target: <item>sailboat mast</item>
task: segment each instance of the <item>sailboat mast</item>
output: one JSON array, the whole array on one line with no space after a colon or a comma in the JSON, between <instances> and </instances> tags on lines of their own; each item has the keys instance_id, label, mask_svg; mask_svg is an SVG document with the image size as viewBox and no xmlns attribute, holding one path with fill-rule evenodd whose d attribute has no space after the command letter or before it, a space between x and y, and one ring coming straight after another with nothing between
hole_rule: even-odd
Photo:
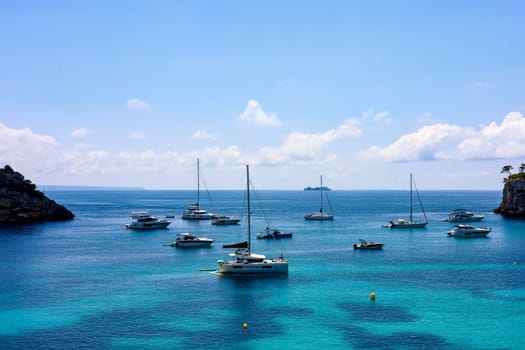
<instances>
[{"instance_id":1,"label":"sailboat mast","mask_svg":"<svg viewBox=\"0 0 525 350\"><path fill-rule=\"evenodd\" d=\"M412 172L410 175L410 208L409 221L412 222L413 212L412 194Z\"/></svg>"},{"instance_id":2,"label":"sailboat mast","mask_svg":"<svg viewBox=\"0 0 525 350\"><path fill-rule=\"evenodd\" d=\"M250 198L250 194L249 175L249 165L246 165L247 183L247 207L248 211L247 215L248 221L248 252L250 255L251 251L251 215Z\"/></svg>"},{"instance_id":3,"label":"sailboat mast","mask_svg":"<svg viewBox=\"0 0 525 350\"><path fill-rule=\"evenodd\" d=\"M201 204L200 203L200 173L199 158L197 158L197 172L198 178L197 195L197 205Z\"/></svg>"},{"instance_id":4,"label":"sailboat mast","mask_svg":"<svg viewBox=\"0 0 525 350\"><path fill-rule=\"evenodd\" d=\"M320 197L321 195L320 202L320 210L321 214L323 211L323 187L322 174L320 177L320 187L321 185L320 192Z\"/></svg>"}]
</instances>

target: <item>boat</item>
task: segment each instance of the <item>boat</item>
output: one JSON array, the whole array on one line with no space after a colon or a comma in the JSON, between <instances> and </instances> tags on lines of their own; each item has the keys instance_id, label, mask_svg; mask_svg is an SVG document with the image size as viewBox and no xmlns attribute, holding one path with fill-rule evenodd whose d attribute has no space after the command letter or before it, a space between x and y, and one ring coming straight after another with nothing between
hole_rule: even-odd
<instances>
[{"instance_id":1,"label":"boat","mask_svg":"<svg viewBox=\"0 0 525 350\"><path fill-rule=\"evenodd\" d=\"M175 241L167 245L184 248L210 247L214 240L210 238L202 237L195 237L192 233L184 232L185 233L180 233L177 237Z\"/></svg>"},{"instance_id":2,"label":"boat","mask_svg":"<svg viewBox=\"0 0 525 350\"><path fill-rule=\"evenodd\" d=\"M328 214L323 211L323 195L327 196L328 195L326 193L327 189L328 188L323 186L322 176L320 176L320 178L321 186L319 187L320 191L320 208L319 212L311 212L306 214L304 218L306 219L304 220L317 220L319 221L332 220L334 219L334 215L332 213ZM331 204L330 203L327 197L328 202L330 206L331 212L332 212Z\"/></svg>"},{"instance_id":3,"label":"boat","mask_svg":"<svg viewBox=\"0 0 525 350\"><path fill-rule=\"evenodd\" d=\"M171 221L164 219L159 219L156 217L151 215L147 212L141 211L143 212L134 212L130 213L130 217L134 220L130 223L124 226L128 229L147 230L160 229L164 229L168 227L171 223Z\"/></svg>"},{"instance_id":4,"label":"boat","mask_svg":"<svg viewBox=\"0 0 525 350\"><path fill-rule=\"evenodd\" d=\"M325 186L319 187L317 186L315 187L308 186L304 188L304 191L317 191L322 190L327 191L331 191L331 188Z\"/></svg>"},{"instance_id":5,"label":"boat","mask_svg":"<svg viewBox=\"0 0 525 350\"><path fill-rule=\"evenodd\" d=\"M197 157L197 202L191 204L187 206L182 215L182 219L189 220L210 220L214 214L209 213L205 210L200 208L200 171L199 160Z\"/></svg>"},{"instance_id":6,"label":"boat","mask_svg":"<svg viewBox=\"0 0 525 350\"><path fill-rule=\"evenodd\" d=\"M478 215L468 211L465 209L451 209L448 218L442 220L442 221L455 222L474 222L481 221L484 217L484 215Z\"/></svg>"},{"instance_id":7,"label":"boat","mask_svg":"<svg viewBox=\"0 0 525 350\"><path fill-rule=\"evenodd\" d=\"M378 250L383 248L384 243L378 242L367 242L366 240L360 239L358 243L354 244L353 247L356 250Z\"/></svg>"},{"instance_id":8,"label":"boat","mask_svg":"<svg viewBox=\"0 0 525 350\"><path fill-rule=\"evenodd\" d=\"M428 223L427 217L423 207L422 202L414 182L412 174L410 174L410 199L409 220L401 219L396 220L398 221L392 221L385 227L394 228L425 228ZM420 206L425 219L424 221L413 221L413 188L414 186Z\"/></svg>"},{"instance_id":9,"label":"boat","mask_svg":"<svg viewBox=\"0 0 525 350\"><path fill-rule=\"evenodd\" d=\"M223 248L230 248L235 249L230 255L233 260L217 260L218 268L215 272L222 275L288 275L288 261L281 252L279 258L275 259L268 258L264 255L256 254L251 251L251 218L250 195L250 186L249 167L247 164L246 168L247 186L247 232L248 240L240 243L223 245Z\"/></svg>"},{"instance_id":10,"label":"boat","mask_svg":"<svg viewBox=\"0 0 525 350\"><path fill-rule=\"evenodd\" d=\"M256 237L259 239L273 239L288 238L292 238L292 233L288 232L283 232L277 229L273 229L269 227L267 227L264 232L258 233Z\"/></svg>"},{"instance_id":11,"label":"boat","mask_svg":"<svg viewBox=\"0 0 525 350\"><path fill-rule=\"evenodd\" d=\"M214 215L213 215L211 219L211 224L216 225L234 225L239 223L241 219L238 217L234 216Z\"/></svg>"},{"instance_id":12,"label":"boat","mask_svg":"<svg viewBox=\"0 0 525 350\"><path fill-rule=\"evenodd\" d=\"M469 225L459 224L453 229L447 232L448 236L463 238L486 237L491 231L491 227L477 227Z\"/></svg>"}]
</instances>

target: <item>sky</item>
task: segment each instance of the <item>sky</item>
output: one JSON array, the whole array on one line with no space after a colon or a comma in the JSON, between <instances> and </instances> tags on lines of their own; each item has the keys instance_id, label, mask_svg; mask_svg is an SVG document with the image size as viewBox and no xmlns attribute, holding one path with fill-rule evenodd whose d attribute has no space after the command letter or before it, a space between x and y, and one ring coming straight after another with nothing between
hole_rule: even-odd
<instances>
[{"instance_id":1,"label":"sky","mask_svg":"<svg viewBox=\"0 0 525 350\"><path fill-rule=\"evenodd\" d=\"M426 0L364 1L239 1L50 1L0 1L0 167L7 163L37 185L106 186L143 187L149 189L197 189L196 162L199 157L203 184L208 189L242 189L245 183L245 165L249 163L252 180L258 189L298 189L318 185L321 174L325 185L339 190L408 189L411 172L420 190L501 190L503 165L512 165L516 171L525 160L525 38L524 1L430 1Z\"/></svg>"}]
</instances>

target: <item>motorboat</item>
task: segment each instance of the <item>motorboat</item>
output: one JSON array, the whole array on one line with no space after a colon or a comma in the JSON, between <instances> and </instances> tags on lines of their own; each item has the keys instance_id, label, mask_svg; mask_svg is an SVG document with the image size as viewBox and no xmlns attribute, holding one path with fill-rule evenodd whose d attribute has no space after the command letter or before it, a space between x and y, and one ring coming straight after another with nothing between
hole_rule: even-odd
<instances>
[{"instance_id":1,"label":"motorboat","mask_svg":"<svg viewBox=\"0 0 525 350\"><path fill-rule=\"evenodd\" d=\"M247 164L246 169L247 185L246 183L247 193L247 223L247 232L248 240L240 243L231 244L227 245L223 245L223 248L231 248L236 249L228 255L233 258L227 261L221 260L217 260L218 268L215 272L221 275L288 275L288 261L281 251L279 258L275 259L268 258L264 255L256 254L251 251L251 218L250 195L250 188L249 167Z\"/></svg>"},{"instance_id":2,"label":"motorboat","mask_svg":"<svg viewBox=\"0 0 525 350\"><path fill-rule=\"evenodd\" d=\"M478 215L468 211L465 209L451 209L448 218L444 219L443 220L443 221L454 222L474 222L481 221L484 217L484 215Z\"/></svg>"},{"instance_id":3,"label":"motorboat","mask_svg":"<svg viewBox=\"0 0 525 350\"><path fill-rule=\"evenodd\" d=\"M182 219L189 220L210 220L214 214L212 214L203 209L200 208L200 169L199 160L197 157L197 200L195 203L189 204L183 212Z\"/></svg>"},{"instance_id":4,"label":"motorboat","mask_svg":"<svg viewBox=\"0 0 525 350\"><path fill-rule=\"evenodd\" d=\"M256 237L259 239L273 239L288 238L292 238L292 233L288 232L283 232L277 229L273 229L269 227L267 227L265 231L265 232L258 233Z\"/></svg>"},{"instance_id":5,"label":"motorboat","mask_svg":"<svg viewBox=\"0 0 525 350\"><path fill-rule=\"evenodd\" d=\"M210 247L214 240L210 238L202 237L195 237L192 233L184 232L185 233L180 233L177 237L175 241L167 245L184 248Z\"/></svg>"},{"instance_id":6,"label":"motorboat","mask_svg":"<svg viewBox=\"0 0 525 350\"><path fill-rule=\"evenodd\" d=\"M423 206L422 202L414 182L412 174L410 174L410 195L409 216L409 220L403 219L399 219L396 221L390 221L386 227L391 228L425 228L428 222ZM413 187L415 187L415 191L417 195L419 201L420 207L426 221L413 221Z\"/></svg>"},{"instance_id":7,"label":"motorboat","mask_svg":"<svg viewBox=\"0 0 525 350\"><path fill-rule=\"evenodd\" d=\"M241 219L238 217L234 216L214 215L213 215L211 219L211 224L216 225L235 225L239 223Z\"/></svg>"},{"instance_id":8,"label":"motorboat","mask_svg":"<svg viewBox=\"0 0 525 350\"><path fill-rule=\"evenodd\" d=\"M330 213L330 214L325 213L323 210L323 197L326 196L326 198L330 207L331 212L332 212L332 208L326 192L330 190L328 187L324 186L323 187L323 183L322 176L320 176L320 180L321 186L317 188L320 192L320 208L319 212L311 212L306 214L304 218L307 220L313 221L314 220L319 221L332 220L334 219L334 215ZM309 188L305 188L305 190L312 190L312 188L308 189Z\"/></svg>"},{"instance_id":9,"label":"motorboat","mask_svg":"<svg viewBox=\"0 0 525 350\"><path fill-rule=\"evenodd\" d=\"M453 229L447 232L448 236L463 238L486 237L491 231L491 227L477 227L469 225L459 224Z\"/></svg>"},{"instance_id":10,"label":"motorboat","mask_svg":"<svg viewBox=\"0 0 525 350\"><path fill-rule=\"evenodd\" d=\"M164 229L168 227L171 223L171 221L164 219L160 219L156 217L151 215L147 212L131 212L130 217L134 220L130 223L124 226L128 229L146 230L159 229Z\"/></svg>"},{"instance_id":11,"label":"motorboat","mask_svg":"<svg viewBox=\"0 0 525 350\"><path fill-rule=\"evenodd\" d=\"M366 240L360 239L358 243L354 244L353 246L355 250L378 250L383 248L384 243L378 242L367 242Z\"/></svg>"}]
</instances>

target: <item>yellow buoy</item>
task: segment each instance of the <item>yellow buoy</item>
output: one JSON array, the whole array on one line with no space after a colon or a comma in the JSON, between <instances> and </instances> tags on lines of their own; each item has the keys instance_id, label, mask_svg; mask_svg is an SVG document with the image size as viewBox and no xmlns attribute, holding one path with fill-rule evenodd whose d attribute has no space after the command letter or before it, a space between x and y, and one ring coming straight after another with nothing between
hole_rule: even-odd
<instances>
[{"instance_id":1,"label":"yellow buoy","mask_svg":"<svg viewBox=\"0 0 525 350\"><path fill-rule=\"evenodd\" d=\"M370 295L370 299L373 300L377 299L376 298L376 295L373 291Z\"/></svg>"},{"instance_id":2,"label":"yellow buoy","mask_svg":"<svg viewBox=\"0 0 525 350\"><path fill-rule=\"evenodd\" d=\"M243 327L244 330L248 329L248 324L246 323L244 323L242 327Z\"/></svg>"}]
</instances>

